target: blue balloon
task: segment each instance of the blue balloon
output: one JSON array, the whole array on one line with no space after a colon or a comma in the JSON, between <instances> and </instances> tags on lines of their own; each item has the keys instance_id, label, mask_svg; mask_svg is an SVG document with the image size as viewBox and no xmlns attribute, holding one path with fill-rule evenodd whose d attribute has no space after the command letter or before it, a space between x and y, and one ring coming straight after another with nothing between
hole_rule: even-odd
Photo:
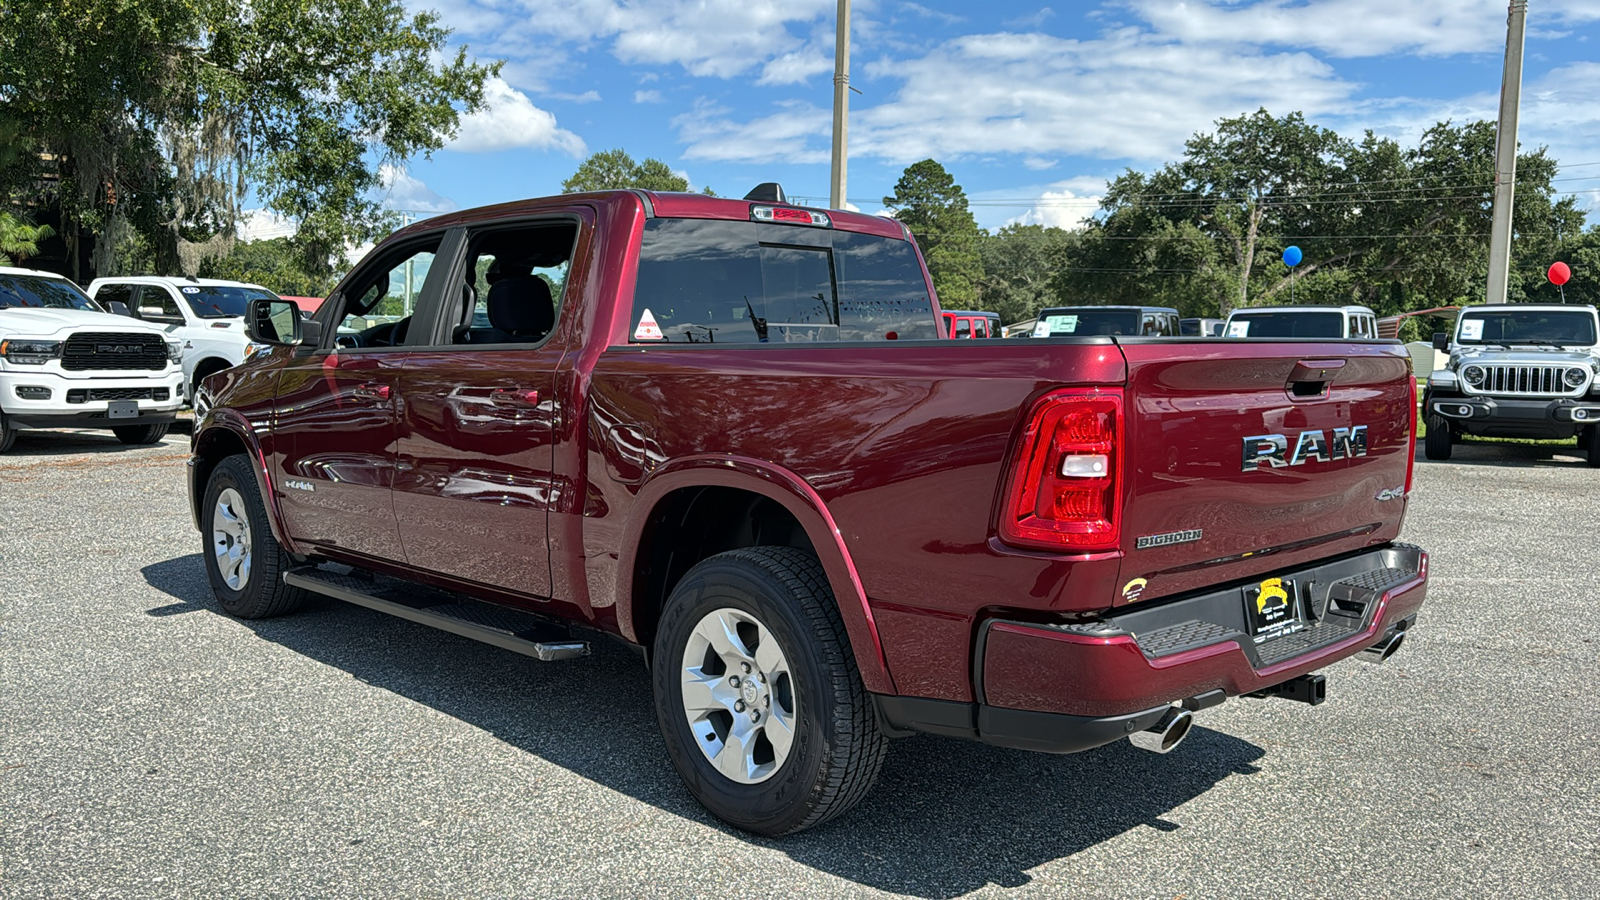
<instances>
[{"instance_id":1,"label":"blue balloon","mask_svg":"<svg viewBox=\"0 0 1600 900\"><path fill-rule=\"evenodd\" d=\"M1282 257L1283 261L1287 266L1292 267L1296 266L1302 261L1303 257L1302 251L1296 246L1289 246L1284 251Z\"/></svg>"}]
</instances>

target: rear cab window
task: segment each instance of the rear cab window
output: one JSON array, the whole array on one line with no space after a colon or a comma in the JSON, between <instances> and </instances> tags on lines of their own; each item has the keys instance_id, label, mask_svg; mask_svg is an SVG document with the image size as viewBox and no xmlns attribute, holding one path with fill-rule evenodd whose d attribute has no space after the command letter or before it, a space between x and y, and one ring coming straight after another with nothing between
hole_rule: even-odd
<instances>
[{"instance_id":1,"label":"rear cab window","mask_svg":"<svg viewBox=\"0 0 1600 900\"><path fill-rule=\"evenodd\" d=\"M790 343L937 339L938 323L914 247L905 240L849 231L773 223L703 219L657 218L647 221L642 239L629 339L633 343Z\"/></svg>"}]
</instances>

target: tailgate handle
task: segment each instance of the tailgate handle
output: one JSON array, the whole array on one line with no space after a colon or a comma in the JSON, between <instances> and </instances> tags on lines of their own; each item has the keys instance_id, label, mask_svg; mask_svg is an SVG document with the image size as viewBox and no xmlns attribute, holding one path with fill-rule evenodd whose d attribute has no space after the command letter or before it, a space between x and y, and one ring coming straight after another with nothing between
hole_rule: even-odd
<instances>
[{"instance_id":1,"label":"tailgate handle","mask_svg":"<svg viewBox=\"0 0 1600 900\"><path fill-rule=\"evenodd\" d=\"M1285 386L1291 399L1300 400L1319 399L1327 396L1330 385L1338 376L1347 361L1343 359L1325 359L1323 360L1302 360L1297 362L1292 369Z\"/></svg>"}]
</instances>

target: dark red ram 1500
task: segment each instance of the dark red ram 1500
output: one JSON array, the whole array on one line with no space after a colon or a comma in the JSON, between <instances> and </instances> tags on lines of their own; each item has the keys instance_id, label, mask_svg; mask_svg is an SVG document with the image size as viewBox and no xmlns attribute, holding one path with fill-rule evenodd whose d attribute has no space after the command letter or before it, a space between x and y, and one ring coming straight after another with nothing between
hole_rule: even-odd
<instances>
[{"instance_id":1,"label":"dark red ram 1500","mask_svg":"<svg viewBox=\"0 0 1600 900\"><path fill-rule=\"evenodd\" d=\"M838 815L869 790L891 736L929 732L1048 752L1075 752L1123 738L1162 752L1180 742L1195 713L1239 694L1321 701L1320 667L1364 651L1375 660L1395 651L1424 599L1426 554L1397 541L1410 489L1416 403L1408 356L1396 342L1057 338L1020 342L938 340L938 308L916 245L893 219L795 207L781 201L619 191L533 200L433 218L392 235L350 273L309 321L265 300L248 317L253 336L276 347L205 382L190 463L190 496L211 583L224 610L248 618L288 613L315 591L551 660L587 653L591 635L614 635L647 658L665 747L693 794L723 820L761 833L789 833Z\"/></svg>"}]
</instances>

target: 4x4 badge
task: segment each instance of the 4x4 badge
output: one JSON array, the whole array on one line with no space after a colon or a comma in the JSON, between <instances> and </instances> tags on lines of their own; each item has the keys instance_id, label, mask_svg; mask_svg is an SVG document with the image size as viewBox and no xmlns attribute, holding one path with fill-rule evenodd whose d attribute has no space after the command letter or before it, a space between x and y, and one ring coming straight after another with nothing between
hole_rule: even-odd
<instances>
[{"instance_id":1,"label":"4x4 badge","mask_svg":"<svg viewBox=\"0 0 1600 900\"><path fill-rule=\"evenodd\" d=\"M315 487L311 482L300 480L286 480L284 482L285 487L291 489L309 492L315 492Z\"/></svg>"},{"instance_id":2,"label":"4x4 badge","mask_svg":"<svg viewBox=\"0 0 1600 900\"><path fill-rule=\"evenodd\" d=\"M1122 590L1122 595L1125 600L1130 603L1137 602L1140 598L1148 582L1146 578L1135 578L1127 583Z\"/></svg>"}]
</instances>

